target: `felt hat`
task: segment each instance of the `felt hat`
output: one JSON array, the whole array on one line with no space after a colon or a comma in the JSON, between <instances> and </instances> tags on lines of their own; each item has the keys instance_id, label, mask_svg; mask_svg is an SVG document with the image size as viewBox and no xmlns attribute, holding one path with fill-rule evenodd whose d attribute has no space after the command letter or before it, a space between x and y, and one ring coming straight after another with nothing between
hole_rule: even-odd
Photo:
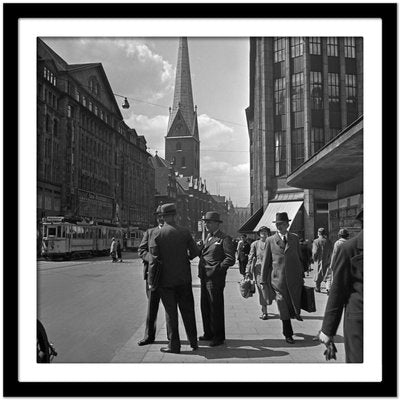
<instances>
[{"instance_id":1,"label":"felt hat","mask_svg":"<svg viewBox=\"0 0 400 400\"><path fill-rule=\"evenodd\" d=\"M160 214L161 212L161 205L159 205L153 214L156 215Z\"/></svg>"},{"instance_id":2,"label":"felt hat","mask_svg":"<svg viewBox=\"0 0 400 400\"><path fill-rule=\"evenodd\" d=\"M222 223L223 222L220 218L219 214L217 212L213 211L208 211L210 212L206 212L206 213L202 218L203 221L213 221Z\"/></svg>"},{"instance_id":3,"label":"felt hat","mask_svg":"<svg viewBox=\"0 0 400 400\"><path fill-rule=\"evenodd\" d=\"M161 205L159 215L175 215L176 213L176 207L175 203L169 203Z\"/></svg>"},{"instance_id":4,"label":"felt hat","mask_svg":"<svg viewBox=\"0 0 400 400\"><path fill-rule=\"evenodd\" d=\"M288 216L286 212L284 212L278 213L280 212L276 213L276 217L275 221L271 221L274 223L284 222L288 222L292 220L288 219Z\"/></svg>"}]
</instances>

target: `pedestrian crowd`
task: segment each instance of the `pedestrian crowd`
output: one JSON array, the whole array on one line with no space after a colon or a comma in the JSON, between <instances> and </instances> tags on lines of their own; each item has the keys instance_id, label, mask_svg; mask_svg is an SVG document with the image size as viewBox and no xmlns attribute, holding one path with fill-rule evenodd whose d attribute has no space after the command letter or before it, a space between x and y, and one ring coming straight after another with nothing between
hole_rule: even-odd
<instances>
[{"instance_id":1,"label":"pedestrian crowd","mask_svg":"<svg viewBox=\"0 0 400 400\"><path fill-rule=\"evenodd\" d=\"M270 228L263 226L258 231L259 239L252 242L243 234L237 244L219 228L222 222L218 213L214 211L206 212L202 218L208 236L196 243L188 229L180 226L175 222L176 212L175 203L159 205L155 213L159 225L146 231L138 250L144 264L143 276L146 283L146 292L148 300L145 337L137 343L140 347L155 342L157 316L160 300L165 308L168 346L160 349L166 353L180 353L181 345L178 326L178 309L181 315L188 340L193 351L198 350L198 341L208 341L211 348L225 343L224 292L227 270L236 263L236 253L242 279L253 281L258 293L258 299L261 309L260 319L268 320L268 306L275 300L278 308L284 339L289 344L295 343L291 320L303 321L301 315L304 299L304 277L310 273L312 265L314 270L315 292L321 292L321 283L325 283L326 292L329 296L321 329L316 338L327 346L327 359L334 358L334 337L345 308L344 334L346 357L346 362L363 362L363 273L362 232L348 241L349 232L340 228L337 241L332 245L324 228L318 228L318 237L313 241L311 250L307 242L289 231L290 221L286 212L277 212L275 220L276 232L272 236ZM204 333L198 337L197 333L190 261L199 256L198 273L200 280L200 306ZM113 261L122 260L118 254L117 245L114 239L110 251ZM362 211L357 218L362 220Z\"/></svg>"}]
</instances>

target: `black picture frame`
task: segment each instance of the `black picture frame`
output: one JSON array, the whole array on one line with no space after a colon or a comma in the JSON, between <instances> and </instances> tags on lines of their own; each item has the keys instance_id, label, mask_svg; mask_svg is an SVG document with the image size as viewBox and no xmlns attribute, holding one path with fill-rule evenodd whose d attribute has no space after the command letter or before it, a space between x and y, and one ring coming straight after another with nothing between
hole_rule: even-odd
<instances>
[{"instance_id":1,"label":"black picture frame","mask_svg":"<svg viewBox=\"0 0 400 400\"><path fill-rule=\"evenodd\" d=\"M397 215L396 177L397 141L396 135L397 129L397 4L315 4L311 3L281 4L165 4L35 4L3 4L3 30L4 90L3 96L4 128L3 145L4 153L3 176L4 187L3 206L4 221L3 230L3 300L3 348L4 352L3 367L4 395L8 397L58 396L117 397L123 396L136 397L157 397L161 396L188 397L224 396L235 397L307 396L314 397L331 396L384 397L397 395L397 273L395 268L397 249L388 253L389 244L385 233L390 232L390 242L396 242L397 235L392 225ZM292 382L236 383L216 382L178 382L137 382L132 383L118 382L47 382L45 375L42 382L19 382L18 377L18 298L20 294L18 284L18 254L15 244L19 224L18 195L18 126L18 112L17 103L24 100L18 98L18 20L23 18L124 18L131 15L137 18L263 18L348 18L352 19L369 18L378 18L382 20L382 50L383 76L382 87L383 155L382 159L383 177L383 202L382 231L386 240L378 237L377 242L382 240L383 316L382 356L383 376L382 382L316 382L310 383ZM23 242L17 242L18 251L23 250Z\"/></svg>"}]
</instances>

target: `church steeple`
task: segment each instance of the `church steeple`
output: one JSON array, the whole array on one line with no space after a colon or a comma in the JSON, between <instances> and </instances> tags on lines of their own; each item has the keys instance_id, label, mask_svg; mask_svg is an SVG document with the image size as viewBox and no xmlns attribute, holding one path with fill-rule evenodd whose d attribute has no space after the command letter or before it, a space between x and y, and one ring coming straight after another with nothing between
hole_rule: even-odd
<instances>
[{"instance_id":1,"label":"church steeple","mask_svg":"<svg viewBox=\"0 0 400 400\"><path fill-rule=\"evenodd\" d=\"M193 127L194 114L194 110L192 89L190 69L189 56L187 38L182 36L179 40L179 44L177 66L176 70L175 85L173 104L169 120L169 129L179 109L189 129Z\"/></svg>"},{"instance_id":2,"label":"church steeple","mask_svg":"<svg viewBox=\"0 0 400 400\"><path fill-rule=\"evenodd\" d=\"M189 59L188 42L186 37L180 37L179 42L178 55L175 82L175 87L172 107L169 111L168 131L165 140L165 156L167 160L174 163L178 172L184 176L191 176L198 178L200 173L199 158L200 143L199 138L197 118L197 106L194 108Z\"/></svg>"}]
</instances>

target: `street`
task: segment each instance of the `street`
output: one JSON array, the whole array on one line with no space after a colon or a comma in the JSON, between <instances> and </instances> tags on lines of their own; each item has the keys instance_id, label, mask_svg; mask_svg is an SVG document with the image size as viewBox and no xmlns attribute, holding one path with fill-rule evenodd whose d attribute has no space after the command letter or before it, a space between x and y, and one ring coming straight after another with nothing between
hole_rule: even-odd
<instances>
[{"instance_id":1,"label":"street","mask_svg":"<svg viewBox=\"0 0 400 400\"><path fill-rule=\"evenodd\" d=\"M293 321L295 345L288 345L283 339L276 303L268 307L269 318L266 322L259 319L260 310L257 293L251 298L245 299L240 296L238 285L240 278L237 264L228 270L225 292L225 315L227 338L225 345L214 348L207 347L207 342L200 342L199 351L191 352L181 320L180 331L182 350L180 355L160 353L160 347L167 345L164 310L160 305L156 342L149 346L138 347L136 342L144 336L147 300L142 272L142 263L135 253L123 252L124 263L112 263L108 257L102 257L70 261L38 261L38 316L45 326L50 340L55 345L58 355L53 362L60 363L189 362L269 363L273 362L288 363L326 363L323 353L325 347L312 339L320 328L327 298L326 293L316 293L317 312L310 314L302 312L303 322ZM193 289L198 335L203 334L200 309L200 289L197 274L197 258L192 263ZM336 340L338 351L336 362L344 362L344 349L341 325ZM314 286L311 275L304 280L307 286Z\"/></svg>"}]
</instances>

